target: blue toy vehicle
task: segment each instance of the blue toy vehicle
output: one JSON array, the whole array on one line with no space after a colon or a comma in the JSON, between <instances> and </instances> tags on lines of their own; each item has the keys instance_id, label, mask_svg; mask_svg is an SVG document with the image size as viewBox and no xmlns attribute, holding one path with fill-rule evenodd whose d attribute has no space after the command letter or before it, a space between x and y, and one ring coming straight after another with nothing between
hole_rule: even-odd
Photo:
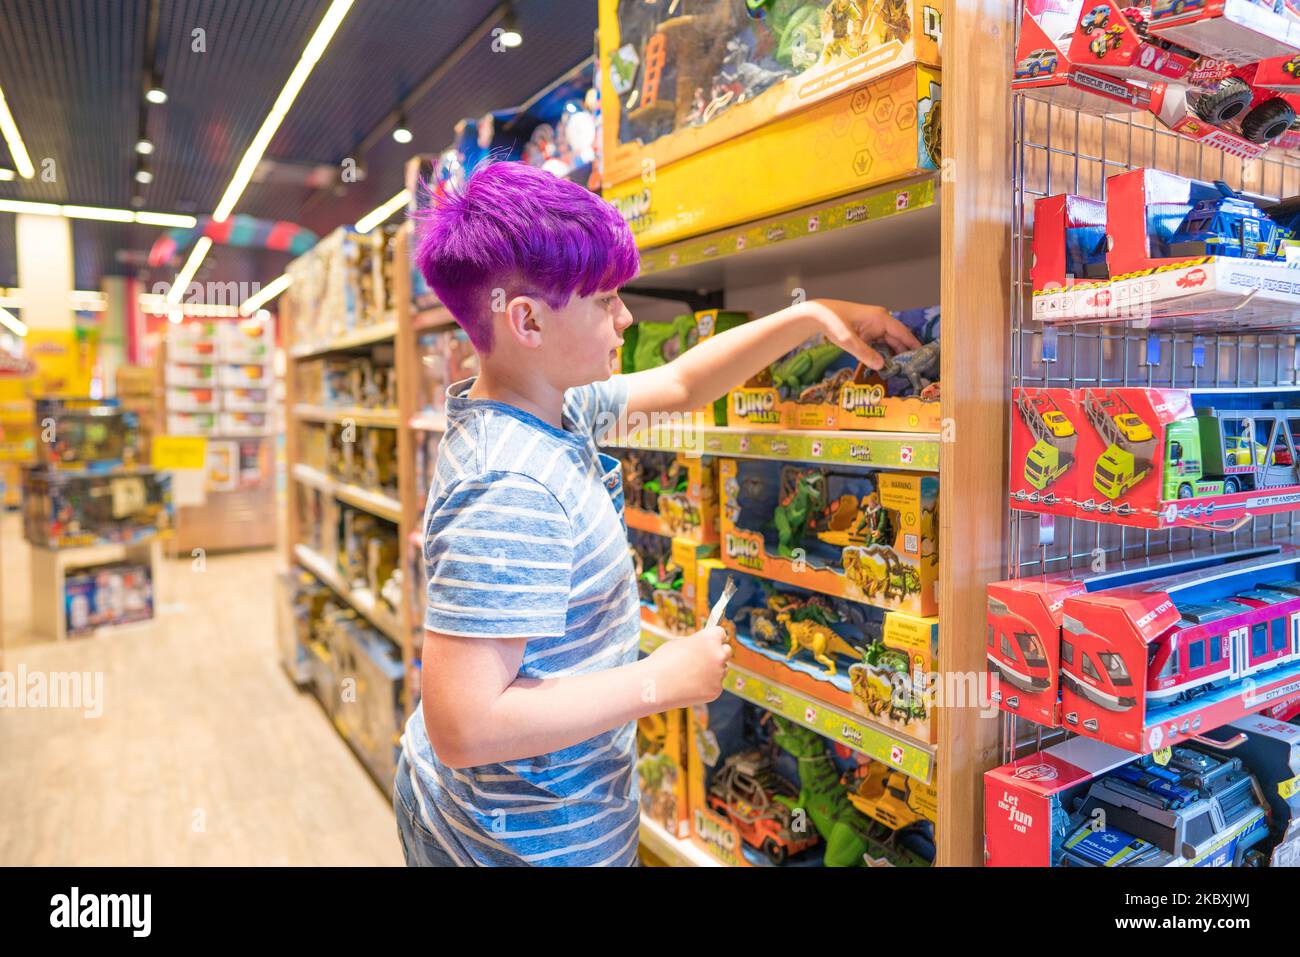
<instances>
[{"instance_id":1,"label":"blue toy vehicle","mask_svg":"<svg viewBox=\"0 0 1300 957\"><path fill-rule=\"evenodd\" d=\"M1261 866L1266 860L1259 846L1269 835L1268 809L1257 778L1244 768L1240 758L1219 756L1189 747L1174 747L1167 767L1158 766L1148 755L1093 782L1064 829L1067 833L1058 850L1061 866L1157 866Z\"/></svg>"},{"instance_id":2,"label":"blue toy vehicle","mask_svg":"<svg viewBox=\"0 0 1300 957\"><path fill-rule=\"evenodd\" d=\"M1198 201L1186 215L1169 240L1170 256L1216 256L1282 261L1286 258L1280 242L1290 236L1290 231L1281 227L1259 208L1221 181L1215 181L1220 197Z\"/></svg>"},{"instance_id":3,"label":"blue toy vehicle","mask_svg":"<svg viewBox=\"0 0 1300 957\"><path fill-rule=\"evenodd\" d=\"M1090 34L1094 30L1104 30L1108 24L1110 11L1107 5L1098 5L1088 12L1081 20L1079 25L1081 30L1086 34Z\"/></svg>"},{"instance_id":4,"label":"blue toy vehicle","mask_svg":"<svg viewBox=\"0 0 1300 957\"><path fill-rule=\"evenodd\" d=\"M1057 51L1049 49L1039 49L1031 52L1024 58L1017 63L1014 73L1015 78L1032 78L1044 74L1050 74L1056 69L1058 62L1058 56Z\"/></svg>"},{"instance_id":5,"label":"blue toy vehicle","mask_svg":"<svg viewBox=\"0 0 1300 957\"><path fill-rule=\"evenodd\" d=\"M1203 0L1156 0L1152 8L1152 17L1156 18L1166 15L1178 16L1188 10L1203 6Z\"/></svg>"}]
</instances>

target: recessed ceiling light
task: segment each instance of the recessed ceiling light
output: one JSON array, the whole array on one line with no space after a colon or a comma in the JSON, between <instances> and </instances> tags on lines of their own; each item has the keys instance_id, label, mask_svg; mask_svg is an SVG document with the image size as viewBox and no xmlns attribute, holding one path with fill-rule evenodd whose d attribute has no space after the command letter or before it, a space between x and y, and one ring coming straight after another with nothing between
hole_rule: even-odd
<instances>
[{"instance_id":1,"label":"recessed ceiling light","mask_svg":"<svg viewBox=\"0 0 1300 957\"><path fill-rule=\"evenodd\" d=\"M155 71L151 71L146 85L145 98L150 104L161 105L166 103L168 99L168 95L162 85L160 76Z\"/></svg>"},{"instance_id":2,"label":"recessed ceiling light","mask_svg":"<svg viewBox=\"0 0 1300 957\"><path fill-rule=\"evenodd\" d=\"M407 124L405 113L401 113L396 126L392 132L393 139L400 144L407 144L412 141L413 135Z\"/></svg>"},{"instance_id":3,"label":"recessed ceiling light","mask_svg":"<svg viewBox=\"0 0 1300 957\"><path fill-rule=\"evenodd\" d=\"M154 146L152 142L146 138L142 137L135 145L135 151L141 155L148 155L152 154L154 150Z\"/></svg>"},{"instance_id":4,"label":"recessed ceiling light","mask_svg":"<svg viewBox=\"0 0 1300 957\"><path fill-rule=\"evenodd\" d=\"M516 13L512 2L501 22L502 33L498 36L502 46L508 48L517 48L523 43L523 37L518 25Z\"/></svg>"},{"instance_id":5,"label":"recessed ceiling light","mask_svg":"<svg viewBox=\"0 0 1300 957\"><path fill-rule=\"evenodd\" d=\"M135 174L135 181L143 185L151 183L153 179L153 175L148 165L142 161Z\"/></svg>"}]
</instances>

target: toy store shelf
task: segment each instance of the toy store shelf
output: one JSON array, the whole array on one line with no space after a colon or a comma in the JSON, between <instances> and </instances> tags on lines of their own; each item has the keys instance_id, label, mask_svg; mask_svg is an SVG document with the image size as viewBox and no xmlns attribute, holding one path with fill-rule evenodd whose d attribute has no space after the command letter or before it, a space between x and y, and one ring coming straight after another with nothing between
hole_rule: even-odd
<instances>
[{"instance_id":1,"label":"toy store shelf","mask_svg":"<svg viewBox=\"0 0 1300 957\"><path fill-rule=\"evenodd\" d=\"M397 409L372 409L353 407L331 407L301 404L293 406L293 415L301 420L324 422L342 422L350 419L354 424L363 426L396 428L400 424Z\"/></svg>"},{"instance_id":2,"label":"toy store shelf","mask_svg":"<svg viewBox=\"0 0 1300 957\"><path fill-rule=\"evenodd\" d=\"M863 466L933 472L939 469L940 436L936 434L886 432L785 430L759 431L730 427L651 427L614 444L627 448L683 452L731 457Z\"/></svg>"},{"instance_id":3,"label":"toy store shelf","mask_svg":"<svg viewBox=\"0 0 1300 957\"><path fill-rule=\"evenodd\" d=\"M452 315L444 306L434 306L415 313L412 318L412 329L417 332L444 327L456 324Z\"/></svg>"},{"instance_id":4,"label":"toy store shelf","mask_svg":"<svg viewBox=\"0 0 1300 957\"><path fill-rule=\"evenodd\" d=\"M786 686L762 677L735 665L729 665L723 686L725 690L812 730L835 742L895 768L927 784L933 780L936 749L861 716L848 713L806 696ZM663 630L642 622L641 650L648 653L673 636Z\"/></svg>"},{"instance_id":5,"label":"toy store shelf","mask_svg":"<svg viewBox=\"0 0 1300 957\"><path fill-rule=\"evenodd\" d=\"M327 342L295 346L290 352L291 357L296 359L311 357L337 351L347 350L393 339L397 331L396 318L357 330Z\"/></svg>"},{"instance_id":6,"label":"toy store shelf","mask_svg":"<svg viewBox=\"0 0 1300 957\"><path fill-rule=\"evenodd\" d=\"M645 286L662 288L711 289L771 280L774 266L788 264L793 256L818 270L839 271L857 267L868 257L875 261L937 255L940 212L940 192L936 176L927 176L838 198L778 215L641 252L640 282ZM635 283L623 291L635 295Z\"/></svg>"},{"instance_id":7,"label":"toy store shelf","mask_svg":"<svg viewBox=\"0 0 1300 957\"><path fill-rule=\"evenodd\" d=\"M670 867L722 867L722 864L689 840L684 840L673 837L661 824L642 814L640 828L640 843Z\"/></svg>"},{"instance_id":8,"label":"toy store shelf","mask_svg":"<svg viewBox=\"0 0 1300 957\"><path fill-rule=\"evenodd\" d=\"M439 413L423 413L412 417L409 421L410 428L421 431L436 432L445 432L447 422L445 414Z\"/></svg>"},{"instance_id":9,"label":"toy store shelf","mask_svg":"<svg viewBox=\"0 0 1300 957\"><path fill-rule=\"evenodd\" d=\"M348 483L340 482L309 466L299 463L292 466L291 473L295 479L307 485L333 495L340 500L392 522L399 522L401 518L401 506L399 501L381 493Z\"/></svg>"},{"instance_id":10,"label":"toy store shelf","mask_svg":"<svg viewBox=\"0 0 1300 957\"><path fill-rule=\"evenodd\" d=\"M399 627L392 613L385 609L369 589L354 590L349 588L337 571L326 558L304 544L299 543L292 548L295 559L305 568L327 585L389 638L400 644Z\"/></svg>"}]
</instances>

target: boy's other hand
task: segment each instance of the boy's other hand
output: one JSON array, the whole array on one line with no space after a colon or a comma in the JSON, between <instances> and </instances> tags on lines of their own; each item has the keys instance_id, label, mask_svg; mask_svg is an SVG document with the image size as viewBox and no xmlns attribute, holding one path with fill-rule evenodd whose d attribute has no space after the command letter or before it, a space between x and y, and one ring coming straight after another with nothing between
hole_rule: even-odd
<instances>
[{"instance_id":1,"label":"boy's other hand","mask_svg":"<svg viewBox=\"0 0 1300 957\"><path fill-rule=\"evenodd\" d=\"M896 354L919 348L921 344L909 329L882 307L831 299L816 299L808 301L827 339L853 355L875 372L884 367L884 359L869 343L885 342Z\"/></svg>"},{"instance_id":2,"label":"boy's other hand","mask_svg":"<svg viewBox=\"0 0 1300 957\"><path fill-rule=\"evenodd\" d=\"M666 707L683 707L710 702L720 697L727 665L733 654L724 628L714 626L690 635L666 641L651 654L650 659L656 666L657 678L661 685L661 699Z\"/></svg>"}]
</instances>

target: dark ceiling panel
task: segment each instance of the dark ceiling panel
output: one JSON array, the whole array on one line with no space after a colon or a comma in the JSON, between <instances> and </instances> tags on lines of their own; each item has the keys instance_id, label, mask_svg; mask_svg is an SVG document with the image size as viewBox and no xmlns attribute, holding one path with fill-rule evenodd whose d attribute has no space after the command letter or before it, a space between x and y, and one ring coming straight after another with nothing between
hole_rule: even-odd
<instances>
[{"instance_id":1,"label":"dark ceiling panel","mask_svg":"<svg viewBox=\"0 0 1300 957\"><path fill-rule=\"evenodd\" d=\"M55 179L0 183L0 197L124 207L131 203L149 0L0 0L0 82L35 163L53 158ZM214 206L329 4L329 0L160 0L157 61L170 102L148 108L148 134L155 144L153 183L142 189L148 209L203 214ZM368 178L335 191L309 188L279 178L250 184L235 212L302 223L321 234L356 219L402 187L402 169L408 156L449 146L455 121L518 104L590 54L596 21L595 0L522 0L516 5L526 43L517 50L494 54L486 38L408 112L415 142L401 146L385 135L363 159ZM267 150L280 175L291 164L335 166L497 6L494 0L357 0ZM120 224L77 222L74 226L76 286L96 289L103 274L135 273L160 229ZM288 257L263 251L213 249L200 278L267 281ZM13 217L0 215L0 286L16 283ZM176 263L141 278L171 279ZM202 30L203 50L195 50L195 30ZM0 141L0 161L9 162L7 150Z\"/></svg>"}]
</instances>

